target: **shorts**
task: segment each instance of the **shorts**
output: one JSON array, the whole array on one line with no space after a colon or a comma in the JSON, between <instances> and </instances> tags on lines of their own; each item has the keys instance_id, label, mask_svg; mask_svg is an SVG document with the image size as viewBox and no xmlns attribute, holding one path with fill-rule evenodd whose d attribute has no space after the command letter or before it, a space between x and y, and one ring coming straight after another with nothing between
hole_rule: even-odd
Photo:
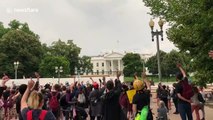
<instances>
[{"instance_id":1,"label":"shorts","mask_svg":"<svg viewBox=\"0 0 213 120\"><path fill-rule=\"evenodd\" d=\"M4 112L2 107L1 109L0 107L0 120L3 120L3 117L4 113L2 112Z\"/></svg>"},{"instance_id":2,"label":"shorts","mask_svg":"<svg viewBox=\"0 0 213 120\"><path fill-rule=\"evenodd\" d=\"M9 111L10 119L14 118L18 118L17 117L16 109L13 107L14 108L10 108Z\"/></svg>"}]
</instances>

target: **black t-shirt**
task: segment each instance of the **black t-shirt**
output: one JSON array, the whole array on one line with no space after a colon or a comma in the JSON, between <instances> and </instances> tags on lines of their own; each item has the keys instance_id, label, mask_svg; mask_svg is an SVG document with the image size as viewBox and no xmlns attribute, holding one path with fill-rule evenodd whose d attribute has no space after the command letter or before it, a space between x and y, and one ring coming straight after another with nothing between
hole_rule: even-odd
<instances>
[{"instance_id":1,"label":"black t-shirt","mask_svg":"<svg viewBox=\"0 0 213 120\"><path fill-rule=\"evenodd\" d=\"M183 81L179 81L177 84L176 89L177 95L179 92L182 96L183 88L182 83L181 82ZM185 104L187 103L188 105L188 102L184 101L178 97L178 103ZM188 82L188 78L186 77L185 76L183 80L187 80Z\"/></svg>"},{"instance_id":2,"label":"black t-shirt","mask_svg":"<svg viewBox=\"0 0 213 120\"><path fill-rule=\"evenodd\" d=\"M150 94L149 96L148 92L140 92L142 91L138 92L134 95L133 100L133 102L132 103L137 105L137 109L138 111L142 110L143 107L147 105L149 105L150 99Z\"/></svg>"},{"instance_id":3,"label":"black t-shirt","mask_svg":"<svg viewBox=\"0 0 213 120\"><path fill-rule=\"evenodd\" d=\"M0 87L0 98L1 98L4 90L6 90L6 87Z\"/></svg>"}]
</instances>

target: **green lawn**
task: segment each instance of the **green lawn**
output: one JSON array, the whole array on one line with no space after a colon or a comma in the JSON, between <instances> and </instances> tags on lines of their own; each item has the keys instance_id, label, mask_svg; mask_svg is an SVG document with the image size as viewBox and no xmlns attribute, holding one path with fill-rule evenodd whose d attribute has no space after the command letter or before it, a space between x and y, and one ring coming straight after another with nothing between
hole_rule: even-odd
<instances>
[{"instance_id":1,"label":"green lawn","mask_svg":"<svg viewBox=\"0 0 213 120\"><path fill-rule=\"evenodd\" d=\"M164 77L162 78L162 82L175 82L176 81L175 77L166 77L168 78ZM157 82L159 82L158 77L154 76L150 76L146 78L150 79L148 80L152 80L156 83ZM130 82L134 80L134 78L132 77L124 77L124 81L126 82ZM141 79L141 77L138 78Z\"/></svg>"}]
</instances>

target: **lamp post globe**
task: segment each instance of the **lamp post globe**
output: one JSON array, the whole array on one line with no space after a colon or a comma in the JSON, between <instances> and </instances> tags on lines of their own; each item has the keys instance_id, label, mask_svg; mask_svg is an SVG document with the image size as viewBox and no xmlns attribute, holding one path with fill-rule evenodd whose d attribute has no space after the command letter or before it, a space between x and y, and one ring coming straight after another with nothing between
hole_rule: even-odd
<instances>
[{"instance_id":1,"label":"lamp post globe","mask_svg":"<svg viewBox=\"0 0 213 120\"><path fill-rule=\"evenodd\" d=\"M17 80L17 72L19 64L19 61L15 61L14 63L15 75L15 80Z\"/></svg>"}]
</instances>

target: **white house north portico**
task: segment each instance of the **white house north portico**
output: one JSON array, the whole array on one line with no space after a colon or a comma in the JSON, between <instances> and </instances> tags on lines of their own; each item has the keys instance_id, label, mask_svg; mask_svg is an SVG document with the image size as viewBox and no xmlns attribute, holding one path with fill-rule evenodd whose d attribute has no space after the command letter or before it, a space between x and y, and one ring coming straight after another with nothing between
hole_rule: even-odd
<instances>
[{"instance_id":1,"label":"white house north portico","mask_svg":"<svg viewBox=\"0 0 213 120\"><path fill-rule=\"evenodd\" d=\"M122 73L123 69L123 63L122 59L124 55L120 53L114 52L110 52L112 53L107 53L103 55L96 56L92 56L91 58L91 62L93 65L93 74L101 74L99 75L107 74L111 74L111 75L115 74L116 71L121 71Z\"/></svg>"}]
</instances>

